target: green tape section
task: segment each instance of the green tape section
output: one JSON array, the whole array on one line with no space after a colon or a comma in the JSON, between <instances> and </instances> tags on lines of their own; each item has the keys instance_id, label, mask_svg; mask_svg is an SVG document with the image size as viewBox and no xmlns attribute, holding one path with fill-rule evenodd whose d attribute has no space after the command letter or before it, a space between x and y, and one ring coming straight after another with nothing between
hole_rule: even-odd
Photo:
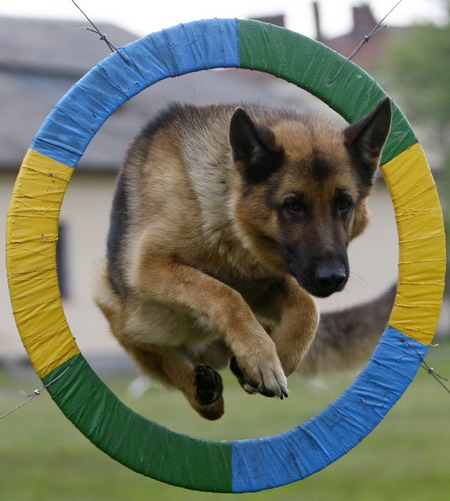
<instances>
[{"instance_id":1,"label":"green tape section","mask_svg":"<svg viewBox=\"0 0 450 501\"><path fill-rule=\"evenodd\" d=\"M280 27L256 21L239 20L240 67L270 73L299 86L322 100L349 122L354 122L371 111L387 93L364 71L352 62L347 64L337 79L329 86L328 82L334 77L345 60L345 58L322 44L304 36ZM417 139L408 121L394 103L392 128L383 152L381 164L386 163L415 143Z\"/></svg>"},{"instance_id":2,"label":"green tape section","mask_svg":"<svg viewBox=\"0 0 450 501\"><path fill-rule=\"evenodd\" d=\"M49 385L47 389L56 403L70 421L96 446L110 456L136 472L167 483L187 488L215 492L232 492L231 442L216 442L196 439L170 430L139 415L123 404L106 386L90 367L81 354L65 362L43 379L44 385Z\"/></svg>"}]
</instances>

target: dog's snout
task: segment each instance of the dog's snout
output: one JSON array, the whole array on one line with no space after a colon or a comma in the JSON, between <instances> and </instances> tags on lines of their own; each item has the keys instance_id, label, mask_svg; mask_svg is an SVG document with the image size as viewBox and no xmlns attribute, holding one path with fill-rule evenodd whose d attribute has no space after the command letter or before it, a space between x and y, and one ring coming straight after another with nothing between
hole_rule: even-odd
<instances>
[{"instance_id":1,"label":"dog's snout","mask_svg":"<svg viewBox=\"0 0 450 501\"><path fill-rule=\"evenodd\" d=\"M348 278L348 274L346 268L343 264L331 263L322 263L317 266L313 279L315 286L315 288L320 296L327 296L335 292L342 290L346 283Z\"/></svg>"}]
</instances>

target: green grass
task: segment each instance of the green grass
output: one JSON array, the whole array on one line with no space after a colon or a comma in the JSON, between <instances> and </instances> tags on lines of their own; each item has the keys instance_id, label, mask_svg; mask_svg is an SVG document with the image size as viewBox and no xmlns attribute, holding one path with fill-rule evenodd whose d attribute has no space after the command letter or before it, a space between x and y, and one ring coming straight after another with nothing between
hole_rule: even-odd
<instances>
[{"instance_id":1,"label":"green grass","mask_svg":"<svg viewBox=\"0 0 450 501\"><path fill-rule=\"evenodd\" d=\"M0 499L7 501L76 501L155 500L159 501L229 499L250 500L361 501L393 500L398 501L424 501L448 498L450 491L450 396L426 371L421 370L414 382L381 424L364 441L342 458L322 471L302 481L270 491L238 495L195 492L164 484L137 474L120 465L95 448L63 415L45 392L21 409L0 421ZM353 375L324 377L319 384L311 384L298 377L290 378L291 397L281 402L245 394L231 377L225 376L227 409L224 418L217 422L211 423L198 418L179 395L159 388L152 388L139 400L132 400L126 392L131 376L105 378L106 382L121 399L135 410L172 429L198 437L220 440L232 440L270 435L288 430L313 416L335 398L351 383ZM40 381L32 374L14 377L0 373L0 415L23 401L16 391L21 388L31 391L40 385ZM450 377L450 342L430 350L427 362L439 373Z\"/></svg>"}]
</instances>

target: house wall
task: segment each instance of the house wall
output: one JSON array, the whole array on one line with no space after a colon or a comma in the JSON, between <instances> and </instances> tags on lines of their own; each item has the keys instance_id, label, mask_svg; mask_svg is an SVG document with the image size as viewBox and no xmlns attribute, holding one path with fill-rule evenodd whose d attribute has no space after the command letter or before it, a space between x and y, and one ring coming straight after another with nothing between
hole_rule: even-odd
<instances>
[{"instance_id":1,"label":"house wall","mask_svg":"<svg viewBox=\"0 0 450 501\"><path fill-rule=\"evenodd\" d=\"M88 173L81 171L75 173L65 198L61 214L61 221L65 226L65 242L68 262L67 277L68 296L64 301L64 308L69 325L83 353L94 355L116 354L119 349L109 333L106 322L92 301L92 276L104 252L109 212L115 177L112 173ZM397 236L391 200L382 180L377 183L369 204L372 215L371 223L366 233L350 244L351 277L345 291L318 302L323 311L342 308L347 305L365 301L380 294L396 279L398 255L397 248ZM4 242L6 214L15 174L2 172L0 176L0 232L0 357L15 357L25 354L13 320L7 288L4 261Z\"/></svg>"},{"instance_id":2,"label":"house wall","mask_svg":"<svg viewBox=\"0 0 450 501\"><path fill-rule=\"evenodd\" d=\"M109 333L108 326L103 316L92 300L94 276L105 253L106 243L106 234L109 222L109 214L116 176L112 173L104 174L98 173L94 174L76 171L73 176L62 207L60 222L66 226L67 276L68 295L63 302L65 314L72 331L82 352L100 353L104 354L117 349L116 342Z\"/></svg>"},{"instance_id":3,"label":"house wall","mask_svg":"<svg viewBox=\"0 0 450 501\"><path fill-rule=\"evenodd\" d=\"M10 356L16 356L24 352L20 340L15 324L12 312L7 284L5 257L5 247L6 215L16 175L14 172L6 172L0 172L0 360L5 357Z\"/></svg>"},{"instance_id":4,"label":"house wall","mask_svg":"<svg viewBox=\"0 0 450 501\"><path fill-rule=\"evenodd\" d=\"M64 248L68 265L65 271L67 282L67 296L64 300L64 310L70 327L83 353L85 352L106 354L117 350L115 342L109 334L106 322L92 301L92 279L96 264L103 256L105 245L105 234L108 224L109 211L115 178L114 174L80 172L75 172L64 200L60 221L65 227L65 237ZM4 253L5 226L7 209L14 181L15 174L1 172L0 177L0 293L0 357L17 357L25 354L13 318L7 286Z\"/></svg>"}]
</instances>

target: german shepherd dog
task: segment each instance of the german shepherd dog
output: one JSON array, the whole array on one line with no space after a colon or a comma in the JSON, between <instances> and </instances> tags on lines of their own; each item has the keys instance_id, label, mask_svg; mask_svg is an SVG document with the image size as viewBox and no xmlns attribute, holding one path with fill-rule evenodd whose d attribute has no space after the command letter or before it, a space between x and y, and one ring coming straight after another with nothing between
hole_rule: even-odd
<instances>
[{"instance_id":1,"label":"german shepherd dog","mask_svg":"<svg viewBox=\"0 0 450 501\"><path fill-rule=\"evenodd\" d=\"M368 221L366 202L391 121L391 103L387 97L369 115L342 129L322 118L302 114L291 109L268 109L262 106L211 106L173 105L154 118L134 141L118 178L111 214L106 263L99 280L96 301L108 320L113 334L146 373L183 392L192 407L203 417L212 420L220 418L224 411L221 376L215 371L228 363L245 391L281 399L288 396L287 376L297 369L313 340L319 324L319 314L312 296L326 297L343 289L349 277L348 243L364 230Z\"/></svg>"}]
</instances>

